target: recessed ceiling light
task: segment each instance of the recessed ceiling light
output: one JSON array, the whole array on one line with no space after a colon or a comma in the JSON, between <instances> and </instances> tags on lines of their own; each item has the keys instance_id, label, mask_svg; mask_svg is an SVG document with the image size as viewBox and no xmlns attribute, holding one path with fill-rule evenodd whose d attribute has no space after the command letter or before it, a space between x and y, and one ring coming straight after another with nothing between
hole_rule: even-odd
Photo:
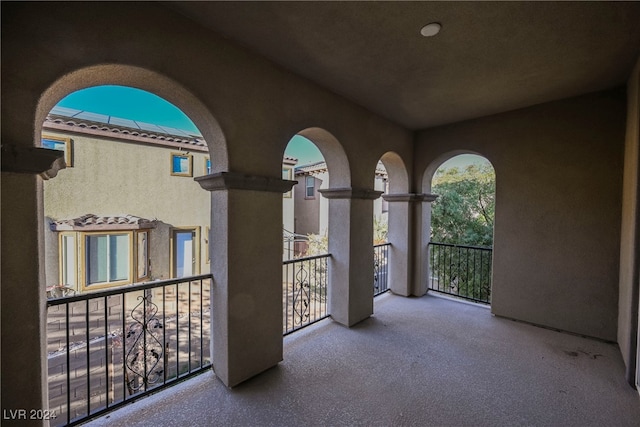
<instances>
[{"instance_id":1,"label":"recessed ceiling light","mask_svg":"<svg viewBox=\"0 0 640 427\"><path fill-rule=\"evenodd\" d=\"M434 36L439 33L442 27L440 23L434 22L426 25L422 28L420 32L422 36L426 37L430 37Z\"/></svg>"}]
</instances>

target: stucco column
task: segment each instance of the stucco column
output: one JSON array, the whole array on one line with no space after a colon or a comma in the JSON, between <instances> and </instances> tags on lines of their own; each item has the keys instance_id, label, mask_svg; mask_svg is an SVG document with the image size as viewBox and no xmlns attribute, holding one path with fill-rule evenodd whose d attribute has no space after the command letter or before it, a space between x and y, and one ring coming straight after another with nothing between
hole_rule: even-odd
<instances>
[{"instance_id":1,"label":"stucco column","mask_svg":"<svg viewBox=\"0 0 640 427\"><path fill-rule=\"evenodd\" d=\"M403 194L383 194L382 198L389 203L388 241L391 245L389 252L389 285L392 293L404 296L412 295L414 260L418 257L414 256L414 246L416 231L413 227L415 223L414 219L416 215L416 205L422 203L425 195L412 193Z\"/></svg>"},{"instance_id":2,"label":"stucco column","mask_svg":"<svg viewBox=\"0 0 640 427\"><path fill-rule=\"evenodd\" d=\"M333 320L347 326L351 326L369 317L373 312L373 283L374 279L373 236L373 200L379 198L382 192L368 189L348 188L319 190L323 197L329 199L329 252L331 256L329 267L329 311Z\"/></svg>"},{"instance_id":3,"label":"stucco column","mask_svg":"<svg viewBox=\"0 0 640 427\"><path fill-rule=\"evenodd\" d=\"M213 368L216 374L225 385L232 387L279 363L282 359L283 310L282 303L282 194L290 190L295 182L268 177L252 176L228 172L224 172L196 178L204 190L211 191L211 232L210 251L213 280L211 317Z\"/></svg>"},{"instance_id":4,"label":"stucco column","mask_svg":"<svg viewBox=\"0 0 640 427\"><path fill-rule=\"evenodd\" d=\"M413 265L414 271L411 295L420 296L426 294L428 287L428 279L430 274L429 267L429 246L431 230L431 203L437 199L438 195L430 194L418 194L416 197L416 202L420 201L420 203L414 203L415 212L414 217L414 230L412 234L416 236L413 253Z\"/></svg>"},{"instance_id":5,"label":"stucco column","mask_svg":"<svg viewBox=\"0 0 640 427\"><path fill-rule=\"evenodd\" d=\"M1 250L2 262L1 271L2 301L1 306L2 412L17 414L19 410L25 410L23 418L19 415L2 420L2 425L48 425L48 421L27 419L30 410L48 410L46 338L46 304L44 272L44 254L40 244L43 233L42 179L38 175L45 179L55 176L58 170L64 167L63 152L33 147L24 147L2 144L2 199Z\"/></svg>"}]
</instances>

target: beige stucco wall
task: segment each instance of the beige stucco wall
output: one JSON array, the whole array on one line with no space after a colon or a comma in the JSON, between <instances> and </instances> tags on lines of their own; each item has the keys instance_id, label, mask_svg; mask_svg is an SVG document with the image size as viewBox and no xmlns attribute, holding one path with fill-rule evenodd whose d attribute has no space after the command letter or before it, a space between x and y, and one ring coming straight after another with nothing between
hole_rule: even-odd
<instances>
[{"instance_id":1,"label":"beige stucco wall","mask_svg":"<svg viewBox=\"0 0 640 427\"><path fill-rule=\"evenodd\" d=\"M496 171L496 206L494 240L492 312L496 314L612 341L617 339L619 253L625 108L624 91L615 90L588 95L420 132L417 139L415 170L422 171L429 167L433 172L445 154L455 150L475 151L490 160ZM424 181L426 191L431 180L429 175Z\"/></svg>"},{"instance_id":2,"label":"beige stucco wall","mask_svg":"<svg viewBox=\"0 0 640 427\"><path fill-rule=\"evenodd\" d=\"M633 353L637 352L638 314L638 305L640 259L640 209L639 205L640 189L640 58L629 79L627 90L627 121L624 166L624 174L620 255L619 307L618 324L618 341L623 357L628 368L627 377L629 381L633 380L636 363Z\"/></svg>"},{"instance_id":3,"label":"beige stucco wall","mask_svg":"<svg viewBox=\"0 0 640 427\"><path fill-rule=\"evenodd\" d=\"M89 213L104 216L127 214L158 221L158 227L150 232L151 280L170 278L170 240L172 227L185 228L197 228L199 233L199 273L209 273L206 245L206 231L210 224L210 194L199 186L191 177L171 176L171 153L179 153L179 149L149 144L130 143L115 138L103 137L45 129L43 135L71 138L73 146L73 167L61 170L55 179L44 181L44 203L47 285L57 284L58 272L58 233L49 230L50 221L75 218ZM206 175L205 161L209 153L191 150L193 177Z\"/></svg>"}]
</instances>

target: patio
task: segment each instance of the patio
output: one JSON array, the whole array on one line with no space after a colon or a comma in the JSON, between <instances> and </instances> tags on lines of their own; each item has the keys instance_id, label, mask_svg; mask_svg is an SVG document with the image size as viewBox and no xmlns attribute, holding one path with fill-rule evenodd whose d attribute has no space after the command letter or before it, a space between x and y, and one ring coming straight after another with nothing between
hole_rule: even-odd
<instances>
[{"instance_id":1,"label":"patio","mask_svg":"<svg viewBox=\"0 0 640 427\"><path fill-rule=\"evenodd\" d=\"M421 425L489 425L493 426L534 425L596 425L637 426L640 415L637 393L624 381L624 366L617 345L541 328L493 316L487 308L429 295L418 298L407 298L386 294L376 298L374 316L349 329L328 319L284 338L284 362L233 389L227 388L209 372L143 399L87 424L91 426L114 425L143 426L171 425L278 426L303 425Z\"/></svg>"}]
</instances>

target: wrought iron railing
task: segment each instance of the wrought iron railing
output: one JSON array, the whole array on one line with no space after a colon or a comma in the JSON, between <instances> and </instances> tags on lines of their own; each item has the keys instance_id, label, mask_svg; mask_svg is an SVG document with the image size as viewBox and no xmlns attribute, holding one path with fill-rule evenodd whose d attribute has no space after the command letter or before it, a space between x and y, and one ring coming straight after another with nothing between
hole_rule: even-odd
<instances>
[{"instance_id":1,"label":"wrought iron railing","mask_svg":"<svg viewBox=\"0 0 640 427\"><path fill-rule=\"evenodd\" d=\"M325 254L295 259L283 262L283 335L288 334L325 318L329 316L327 305L328 260L331 254Z\"/></svg>"},{"instance_id":2,"label":"wrought iron railing","mask_svg":"<svg viewBox=\"0 0 640 427\"><path fill-rule=\"evenodd\" d=\"M103 414L160 388L193 375L211 366L210 343L210 312L211 274L122 287L47 301L47 330L49 410L57 415L50 425L74 425Z\"/></svg>"},{"instance_id":3,"label":"wrought iron railing","mask_svg":"<svg viewBox=\"0 0 640 427\"><path fill-rule=\"evenodd\" d=\"M388 258L390 243L385 243L383 244L374 245L374 296L379 295L389 290L388 281L388 275L389 271L388 264Z\"/></svg>"},{"instance_id":4,"label":"wrought iron railing","mask_svg":"<svg viewBox=\"0 0 640 427\"><path fill-rule=\"evenodd\" d=\"M432 290L481 303L490 304L491 295L492 257L492 247L479 247L447 244L431 242L429 246L429 258L430 274L428 286Z\"/></svg>"}]
</instances>

